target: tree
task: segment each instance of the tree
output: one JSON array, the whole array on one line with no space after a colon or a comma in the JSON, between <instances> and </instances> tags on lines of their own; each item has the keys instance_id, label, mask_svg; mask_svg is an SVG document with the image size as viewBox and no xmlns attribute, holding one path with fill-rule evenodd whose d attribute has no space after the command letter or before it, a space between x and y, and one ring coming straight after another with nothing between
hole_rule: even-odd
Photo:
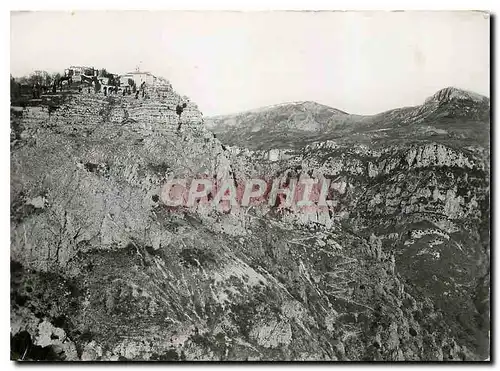
<instances>
[{"instance_id":1,"label":"tree","mask_svg":"<svg viewBox=\"0 0 500 371\"><path fill-rule=\"evenodd\" d=\"M46 71L41 71L39 72L41 80L40 83L42 85L50 85L51 81L51 75Z\"/></svg>"},{"instance_id":2,"label":"tree","mask_svg":"<svg viewBox=\"0 0 500 371\"><path fill-rule=\"evenodd\" d=\"M114 79L112 78L114 77L113 73L108 72L105 68L104 68L99 71L99 77Z\"/></svg>"},{"instance_id":3,"label":"tree","mask_svg":"<svg viewBox=\"0 0 500 371\"><path fill-rule=\"evenodd\" d=\"M43 76L42 72L44 71L36 71L33 73L29 75L28 80L31 86L32 85L37 83L39 84L43 84Z\"/></svg>"},{"instance_id":4,"label":"tree","mask_svg":"<svg viewBox=\"0 0 500 371\"><path fill-rule=\"evenodd\" d=\"M57 73L52 74L52 79L53 83L54 81L58 81L61 77L61 75L58 71Z\"/></svg>"},{"instance_id":5,"label":"tree","mask_svg":"<svg viewBox=\"0 0 500 371\"><path fill-rule=\"evenodd\" d=\"M10 75L10 85L11 99L14 98L19 98L21 94L20 88L20 84Z\"/></svg>"}]
</instances>

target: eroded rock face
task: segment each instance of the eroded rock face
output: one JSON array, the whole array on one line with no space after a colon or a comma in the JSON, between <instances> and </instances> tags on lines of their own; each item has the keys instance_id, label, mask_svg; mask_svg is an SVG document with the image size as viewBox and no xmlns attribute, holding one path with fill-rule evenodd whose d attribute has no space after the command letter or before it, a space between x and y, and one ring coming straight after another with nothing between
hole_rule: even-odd
<instances>
[{"instance_id":1,"label":"eroded rock face","mask_svg":"<svg viewBox=\"0 0 500 371\"><path fill-rule=\"evenodd\" d=\"M219 178L229 178L230 165L219 142L203 127L200 113L189 104L183 113L181 132L177 132L178 120L172 101L181 98L171 91L168 96L154 99L153 91L150 99L136 100L132 97L110 96L106 98L95 94L73 96L55 113L37 110L38 120L23 121L27 138L16 143L17 148L12 152L12 197L22 210L13 213L28 213L33 216L12 228L12 258L30 261L30 267L45 270L66 264L82 246L86 247L122 245L124 231L133 239L138 239L149 245L158 233L151 218L152 208L158 205L152 198L160 193L160 187L167 178L196 177L202 174Z\"/></svg>"},{"instance_id":2,"label":"eroded rock face","mask_svg":"<svg viewBox=\"0 0 500 371\"><path fill-rule=\"evenodd\" d=\"M257 150L225 146L207 128L195 104L175 93L169 83L165 81L148 88L147 99L115 95L76 94L67 98L56 111L34 106L12 115L11 158L11 334L15 355L21 359L112 360L444 360L484 359L488 355L489 223L489 160L480 144L471 149L444 142L404 140L382 144L340 140L317 141L297 148ZM167 179L197 177L244 180L261 175L283 179L300 174L331 180L332 207L324 212L302 214L293 209L277 212L272 205L252 210L239 209L226 213L200 207L170 209L160 202L161 187ZM350 115L307 104L304 115L327 127L325 116L339 119ZM174 107L184 100L188 104L179 118ZM424 112L437 112L432 100ZM456 96L443 93L448 102L456 102ZM402 117L399 111L386 117Z\"/></svg>"}]
</instances>

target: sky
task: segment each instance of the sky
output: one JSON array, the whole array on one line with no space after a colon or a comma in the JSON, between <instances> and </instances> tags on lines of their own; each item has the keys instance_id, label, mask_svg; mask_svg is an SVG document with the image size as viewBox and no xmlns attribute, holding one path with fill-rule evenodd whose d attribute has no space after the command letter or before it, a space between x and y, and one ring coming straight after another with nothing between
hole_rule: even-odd
<instances>
[{"instance_id":1,"label":"sky","mask_svg":"<svg viewBox=\"0 0 500 371\"><path fill-rule=\"evenodd\" d=\"M489 48L489 16L479 12L276 12L79 11L75 12L11 12L11 74L17 77L39 70L61 72L71 65L83 65L104 68L114 73L125 73L138 68L169 79L176 91L196 102L205 116L234 113L264 106L293 101L314 101L354 114L375 114L389 109L420 104L429 96L444 87L453 86L489 96L490 87Z\"/></svg>"}]
</instances>

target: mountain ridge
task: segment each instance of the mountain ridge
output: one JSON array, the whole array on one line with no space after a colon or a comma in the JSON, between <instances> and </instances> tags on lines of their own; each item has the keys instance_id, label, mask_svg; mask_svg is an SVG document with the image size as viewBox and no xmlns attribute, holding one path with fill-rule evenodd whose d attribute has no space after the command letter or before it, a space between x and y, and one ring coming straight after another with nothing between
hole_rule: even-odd
<instances>
[{"instance_id":1,"label":"mountain ridge","mask_svg":"<svg viewBox=\"0 0 500 371\"><path fill-rule=\"evenodd\" d=\"M306 100L302 101L296 101L277 103L225 114L219 114L207 116L204 118L208 120L219 119L230 116L234 116L252 112L258 112L289 106L291 107L307 103L325 107L325 108L337 111L341 114L369 117L379 115L394 109L391 109L371 114L349 113L329 105L310 100ZM440 89L433 94L424 99L422 104L414 106L402 106L400 109L417 107L432 101L444 101L454 99L469 99L477 101L487 101L489 104L490 98L484 95L468 90L452 86L448 86Z\"/></svg>"},{"instance_id":2,"label":"mountain ridge","mask_svg":"<svg viewBox=\"0 0 500 371\"><path fill-rule=\"evenodd\" d=\"M315 106L321 108L328 109L334 111L339 113L337 114L350 114L344 111L315 101L309 100L305 100L303 101L295 101L285 102L263 106L238 112L231 113L227 114L222 114L207 116L207 118L213 119L217 118L221 118L226 116L230 116L249 113L253 113L262 112L285 107L310 106L308 107Z\"/></svg>"},{"instance_id":3,"label":"mountain ridge","mask_svg":"<svg viewBox=\"0 0 500 371\"><path fill-rule=\"evenodd\" d=\"M424 103L430 102L430 101L434 100L442 102L445 101L449 101L454 99L463 100L467 99L479 102L487 101L489 103L490 99L485 96L475 92L451 86L441 89L431 96L426 99Z\"/></svg>"},{"instance_id":4,"label":"mountain ridge","mask_svg":"<svg viewBox=\"0 0 500 371\"><path fill-rule=\"evenodd\" d=\"M475 137L484 133L484 128L480 128L480 133L467 133L467 127L471 128L475 126L472 122L478 121L485 122L489 120L490 101L487 97L471 92L451 87L447 87L436 92L419 105L397 108L372 115L360 115L344 113L333 114L338 111L334 108L312 102L312 107L319 107L320 111L308 111L303 115L297 114L296 105L286 103L231 115L225 115L205 118L208 128L214 132L224 144L259 149L283 148L293 146L293 141L302 144L323 138L327 140L339 137L346 139L369 141L382 135L409 138L430 134L437 134L452 131L457 138L464 138L469 134ZM484 135L477 139L483 143L488 141Z\"/></svg>"}]
</instances>

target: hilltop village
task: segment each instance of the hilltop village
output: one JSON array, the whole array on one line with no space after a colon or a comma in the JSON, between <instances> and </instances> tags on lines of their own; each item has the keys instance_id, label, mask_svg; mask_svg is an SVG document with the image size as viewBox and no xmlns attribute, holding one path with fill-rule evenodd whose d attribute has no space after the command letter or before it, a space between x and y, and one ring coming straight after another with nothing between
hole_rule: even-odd
<instances>
[{"instance_id":1,"label":"hilltop village","mask_svg":"<svg viewBox=\"0 0 500 371\"><path fill-rule=\"evenodd\" d=\"M15 78L11 76L11 108L20 110L29 107L35 107L39 106L48 108L49 113L59 108L67 96L77 94L94 95L103 97L119 95L133 99L150 99L154 93L158 96L154 98L170 98L166 109L173 111L178 117L179 121L177 129L181 129L181 116L188 106L193 106L188 97L168 94L173 92L171 84L166 79L156 76L149 72L141 71L137 67L135 71L122 74L109 73L106 69L97 69L93 67L81 66L70 66L64 70L63 74L58 73L50 74L45 71L36 71L27 77Z\"/></svg>"}]
</instances>

